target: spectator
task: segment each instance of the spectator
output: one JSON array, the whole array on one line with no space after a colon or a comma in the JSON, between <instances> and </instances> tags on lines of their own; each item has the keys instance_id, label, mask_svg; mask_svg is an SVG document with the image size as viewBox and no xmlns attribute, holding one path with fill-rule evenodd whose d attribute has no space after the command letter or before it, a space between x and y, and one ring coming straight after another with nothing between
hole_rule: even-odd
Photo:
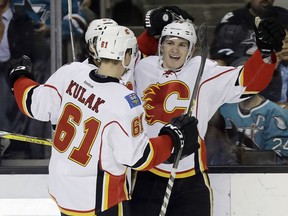
<instances>
[{"instance_id":1,"label":"spectator","mask_svg":"<svg viewBox=\"0 0 288 216\"><path fill-rule=\"evenodd\" d=\"M241 151L235 149L235 146L230 146L226 143L239 143L239 139L245 138L245 143L258 148L254 143L255 141L250 139L250 138L247 134L243 133L244 129L239 129L242 132L230 132L237 129L236 127L231 128L231 124L229 124L229 128L228 132L230 140L224 139L226 138L221 139L221 144L219 149L217 150L217 146L213 145L215 141L210 134L215 134L215 131L213 131L212 125L216 125L214 126L225 124L223 117L216 117L222 114L225 118L227 115L233 120L238 121L240 111L236 112L236 110L232 111L229 114L224 112L231 107L243 107L246 103L250 102L253 106L250 105L247 109L250 114L245 116L244 125L247 123L246 127L249 127L248 118L252 122L256 120L252 118L252 113L259 114L260 109L262 113L266 113L266 109L270 110L272 101L279 103L281 95L281 87L284 89L287 85L285 79L285 65L288 57L285 57L287 41L283 40L284 43L281 52L277 53L277 65L271 82L260 94L269 99L267 103L265 101L260 95L255 96L245 102L244 101L237 105L227 104L223 105L223 109L221 108L222 112L217 112L210 122L210 126L207 132L206 136L210 138L206 142L207 146L208 158L208 164L215 165L221 165L224 163L229 164L228 160L233 160L235 163L235 156L240 164L241 162ZM217 158L216 160L215 152L219 150L219 152L221 148L223 151L220 152L230 155L230 159ZM237 38L235 34L236 32L231 31L227 31L222 39L227 41L234 37ZM248 56L241 57L237 58L231 63L234 66L240 66L236 64L240 64L248 58ZM267 134L268 133L265 128L263 133L259 133L258 137L263 135L263 139L261 142L263 143L263 140L268 140L272 136ZM271 125L274 125L272 115L272 112L267 118L268 114L266 114L266 123L271 121ZM276 107L276 109L274 113L275 115L279 114L279 108L281 114L283 111L280 107ZM222 134L225 134L225 130L217 130L218 137ZM287 23L285 26L283 21L280 23L285 27L286 31L286 39L287 37ZM271 144L267 145L267 149L272 149ZM232 112L236 115L232 119ZM258 108L254 111L254 105ZM261 100L264 103L260 106ZM260 149L266 149L262 146ZM228 136L226 135L221 135L223 137ZM223 144L226 148L222 148ZM285 120L285 113L283 118ZM262 160L263 164L266 162ZM279 133L282 130L278 130ZM237 135L241 135L241 138ZM232 155L228 154L232 152ZM277 127L275 126L275 127L277 131ZM285 90L282 90L283 93ZM227 124L227 118L226 121Z\"/></svg>"},{"instance_id":2,"label":"spectator","mask_svg":"<svg viewBox=\"0 0 288 216\"><path fill-rule=\"evenodd\" d=\"M225 128L225 121L223 117L218 110L216 112L209 121L207 131L205 135L205 142L207 150L207 165L210 166L232 165L236 165L240 163L240 158L239 160L240 153L239 148L237 145L233 145L232 141L230 140Z\"/></svg>"},{"instance_id":3,"label":"spectator","mask_svg":"<svg viewBox=\"0 0 288 216\"><path fill-rule=\"evenodd\" d=\"M273 6L275 0L250 0L245 7L229 12L223 16L220 23L216 27L214 34L214 39L210 47L210 57L215 60L221 65L233 65L231 66L239 65L252 55L257 48L255 34L253 29L255 16L258 16L262 18L274 17L282 23L287 22L288 16L288 10L277 6ZM261 92L262 95L272 101L277 102L280 100L281 88L281 74L276 70L272 81L266 89Z\"/></svg>"},{"instance_id":4,"label":"spectator","mask_svg":"<svg viewBox=\"0 0 288 216\"><path fill-rule=\"evenodd\" d=\"M264 57L265 64L262 59L265 54L264 45L268 48L261 38L271 37L270 51L274 49L281 50L281 42L284 37L284 31L275 20L264 20L259 23L260 32L256 28L256 35L258 39L259 48L245 64L244 67L222 67L207 59L197 97L193 114L199 121L198 125L200 148L190 156L184 158L180 161L166 215L191 215L191 211L196 216L210 216L212 211L212 191L208 180L204 137L206 133L208 121L220 106L227 102L237 102L248 96L247 94L261 90L270 82L276 63L274 52L269 52L268 56L272 57L272 62L268 63L266 57ZM145 112L145 117L148 129L148 136L153 137L159 128L181 113L186 113L195 83L197 71L194 70L200 66L200 57L192 57L195 49L196 39L194 25L188 20L176 20L163 28L159 42L159 56L150 56L140 60L135 69L136 94L142 99ZM159 215L167 184L169 175L172 169L172 164L162 164L146 172L138 172L136 183L133 195L132 204L133 215ZM261 74L256 70L262 68Z\"/></svg>"},{"instance_id":5,"label":"spectator","mask_svg":"<svg viewBox=\"0 0 288 216\"><path fill-rule=\"evenodd\" d=\"M17 18L16 27L13 21L13 31L8 36L12 38L10 47L13 49L13 56L10 58L18 58L24 54L31 56L35 78L39 82L45 82L51 74L50 53L50 1L44 0L34 0L30 1L24 0L13 0L10 7L14 10L14 14L21 14L21 18ZM7 122L2 124L4 128L3 131L9 131L27 135L45 138L51 138L51 125L47 123L41 122L28 118L20 112L14 100L5 97L13 97L10 90L7 87L3 94L8 95L0 98L8 102L0 103L7 105L7 111L2 111L3 115L8 116ZM11 141L11 144L3 158L26 158L41 159L49 156L49 150L44 146L16 141ZM75 15L78 10L78 2L73 0L72 10L75 14L73 22L78 28L74 32L76 36L83 35L83 30L85 30L85 20L81 13ZM62 6L63 20L62 29L64 45L70 40L69 33L69 28L67 14L68 10L67 1L62 1ZM79 24L75 22L75 19L83 21L82 28L79 28ZM16 44L12 41L17 39ZM83 55L80 51L78 56ZM1 108L6 110L5 106ZM22 22L18 21L23 18ZM3 143L7 146L7 142ZM42 7L39 9L39 4ZM26 49L22 51L23 47ZM14 52L18 50L21 52ZM4 84L3 87L8 85Z\"/></svg>"},{"instance_id":6,"label":"spectator","mask_svg":"<svg viewBox=\"0 0 288 216\"><path fill-rule=\"evenodd\" d=\"M49 35L50 31L50 1L46 0L33 0L29 1L25 0L14 0L15 8L17 10L25 11L28 16L34 21L34 25L38 27L37 32L45 35ZM83 35L87 27L87 21L85 16L81 13L80 6L80 0L72 0L72 18L73 30L72 30L75 35ZM62 10L62 20L63 18L62 27L62 36L63 40L64 40L70 37L70 32L68 20L68 1L63 0L61 8ZM43 6L39 9L39 5Z\"/></svg>"},{"instance_id":7,"label":"spectator","mask_svg":"<svg viewBox=\"0 0 288 216\"><path fill-rule=\"evenodd\" d=\"M142 10L135 4L134 4L132 0L121 0L115 4L112 10L112 19L116 21L118 23L122 25L131 26L142 26L143 24L144 15Z\"/></svg>"},{"instance_id":8,"label":"spectator","mask_svg":"<svg viewBox=\"0 0 288 216\"><path fill-rule=\"evenodd\" d=\"M288 101L288 25L286 22L285 28L286 36L284 40L284 44L282 48L281 52L277 53L278 62L279 62L277 69L281 74L282 80L282 84L281 97L280 102L285 103L287 103Z\"/></svg>"},{"instance_id":9,"label":"spectator","mask_svg":"<svg viewBox=\"0 0 288 216\"><path fill-rule=\"evenodd\" d=\"M33 27L32 22L27 15L18 11L14 10L13 2L6 0L1 2L0 9L1 17L1 21L3 21L5 27L4 29L0 46L0 66L1 70L0 87L0 102L1 106L0 117L0 124L1 130L33 136L38 136L50 138L49 129L46 124L30 119L21 113L14 100L13 94L5 82L5 78L4 74L8 71L8 63L10 59L21 57L23 54L32 55L33 51ZM4 142L6 152L1 152L3 158L25 158L36 159L45 157L44 147L29 143L12 140L1 140L2 145Z\"/></svg>"},{"instance_id":10,"label":"spectator","mask_svg":"<svg viewBox=\"0 0 288 216\"><path fill-rule=\"evenodd\" d=\"M219 62L225 62L219 64L224 65L241 65L233 62L241 60L241 57L250 57L254 53L257 48L255 34L253 29L255 16L259 16L261 18L269 17L273 16L277 19L284 20L288 11L282 7L273 6L274 0L250 0L244 8L239 9L229 12L223 16L220 23L216 27L214 35L214 39L211 45L210 50L210 57L215 60Z\"/></svg>"},{"instance_id":11,"label":"spectator","mask_svg":"<svg viewBox=\"0 0 288 216\"><path fill-rule=\"evenodd\" d=\"M98 12L94 6L94 3L96 3L95 6L100 3L97 1L90 2L92 1L90 0L81 0L80 2L80 6L79 11L85 18L88 24L95 19L99 18L99 10Z\"/></svg>"},{"instance_id":12,"label":"spectator","mask_svg":"<svg viewBox=\"0 0 288 216\"><path fill-rule=\"evenodd\" d=\"M132 31L122 25L106 26L97 40L97 52L101 61L99 69L93 71L87 63L75 62L61 67L48 79L45 85L41 85L33 80L31 72L31 64L30 59L24 56L20 59L13 61L14 69L9 71L7 80L11 90L15 93L15 97L20 109L27 115L41 121L49 121L57 126L53 142L53 148L49 166L49 192L58 205L62 215L79 215L85 212L85 215L131 215L129 204L131 184L127 173L130 168L138 170L147 170L166 160L171 154L173 147L175 155L180 148L180 144L184 142L186 148L197 143L197 119L182 115L173 119L170 123L161 128L159 136L149 139L146 135L146 127L143 127L144 115L144 110L139 99L136 94L119 83L121 76L130 68L134 68L134 59L137 54L137 41ZM185 147L182 152L187 153ZM196 136L189 132L193 131Z\"/></svg>"},{"instance_id":13,"label":"spectator","mask_svg":"<svg viewBox=\"0 0 288 216\"><path fill-rule=\"evenodd\" d=\"M81 7L85 9L86 8L87 8L92 11L95 15L96 16L95 19L100 17L100 1L84 0L82 0L81 3Z\"/></svg>"},{"instance_id":14,"label":"spectator","mask_svg":"<svg viewBox=\"0 0 288 216\"><path fill-rule=\"evenodd\" d=\"M25 0L14 0L15 8L18 10L24 11L33 21L36 35L46 38L46 40L39 38L44 42L35 44L36 51L38 47L45 45L45 49L47 57L50 53L49 52L50 46L48 47L50 43L50 0L33 0L29 1ZM81 9L79 0L72 0L72 13L71 18L73 38L74 36L75 50L76 59L80 61L84 60L83 53L84 52L82 48L85 43L84 40L84 34L87 28L87 26L91 18L87 18ZM71 61L74 59L69 58L69 53L66 52L71 52L73 51L68 51L67 46L71 43L70 32L69 20L68 13L68 0L62 0L62 6L61 4L62 14L62 25L63 55L63 64ZM39 10L39 5L42 7ZM41 50L43 53L43 48Z\"/></svg>"},{"instance_id":15,"label":"spectator","mask_svg":"<svg viewBox=\"0 0 288 216\"><path fill-rule=\"evenodd\" d=\"M288 156L288 151L285 146L288 142L288 110L282 108L278 105L266 99L261 95L257 94L237 104L225 104L220 107L220 113L223 117L226 125L225 127L228 133L231 142L239 147L246 149L267 150L273 150L278 156L280 163L287 162ZM274 163L276 163L275 159Z\"/></svg>"}]
</instances>

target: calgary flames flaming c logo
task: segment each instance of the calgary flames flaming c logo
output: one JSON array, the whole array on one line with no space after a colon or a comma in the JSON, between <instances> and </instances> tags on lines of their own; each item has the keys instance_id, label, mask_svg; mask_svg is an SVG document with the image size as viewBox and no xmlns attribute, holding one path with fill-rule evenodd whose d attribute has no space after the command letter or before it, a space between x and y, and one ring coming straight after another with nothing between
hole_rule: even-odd
<instances>
[{"instance_id":1,"label":"calgary flames flaming c logo","mask_svg":"<svg viewBox=\"0 0 288 216\"><path fill-rule=\"evenodd\" d=\"M176 106L177 101L183 100L187 100L187 105L190 98L190 94L189 87L184 83L178 80L174 80L164 83L160 84L160 83L153 84L149 86L143 91L143 95L142 99L146 115L145 117L148 124L152 125L157 122L160 122L164 124L168 123L172 118L180 115L184 113L187 107L183 106ZM167 101L173 94L177 94L177 99L169 102L170 105L174 103L173 108L167 108Z\"/></svg>"}]
</instances>

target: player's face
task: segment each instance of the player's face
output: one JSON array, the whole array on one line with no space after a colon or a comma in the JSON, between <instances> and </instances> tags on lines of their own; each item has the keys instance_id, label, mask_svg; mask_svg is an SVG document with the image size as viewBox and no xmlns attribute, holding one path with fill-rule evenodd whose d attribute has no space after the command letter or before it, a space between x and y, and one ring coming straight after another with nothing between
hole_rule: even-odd
<instances>
[{"instance_id":1,"label":"player's face","mask_svg":"<svg viewBox=\"0 0 288 216\"><path fill-rule=\"evenodd\" d=\"M278 59L284 61L288 62L288 32L286 29L285 33L286 31L286 36L284 40L283 39L283 43L282 50L278 53L277 54Z\"/></svg>"},{"instance_id":2,"label":"player's face","mask_svg":"<svg viewBox=\"0 0 288 216\"><path fill-rule=\"evenodd\" d=\"M187 55L189 51L189 41L186 40L181 38L175 37L167 37L163 42L161 48L161 50L163 58L163 67L166 68L173 69L177 69L182 67L186 60Z\"/></svg>"}]
</instances>

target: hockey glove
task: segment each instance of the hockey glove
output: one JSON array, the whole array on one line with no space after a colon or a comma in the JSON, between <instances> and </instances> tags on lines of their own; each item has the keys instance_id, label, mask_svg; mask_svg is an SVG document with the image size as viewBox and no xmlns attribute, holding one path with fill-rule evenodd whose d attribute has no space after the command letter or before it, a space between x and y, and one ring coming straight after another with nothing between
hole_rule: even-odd
<instances>
[{"instance_id":1,"label":"hockey glove","mask_svg":"<svg viewBox=\"0 0 288 216\"><path fill-rule=\"evenodd\" d=\"M150 10L146 13L145 18L144 26L150 36L161 35L162 29L168 24L175 20L184 19L188 19L192 21L193 22L194 21L194 17L193 17L186 12L176 6L163 6L155 9Z\"/></svg>"},{"instance_id":2,"label":"hockey glove","mask_svg":"<svg viewBox=\"0 0 288 216\"><path fill-rule=\"evenodd\" d=\"M283 41L286 35L284 29L278 21L273 17L266 18L261 20L259 19L261 18L257 17L255 19L255 24L254 29L256 36L256 43L264 58L265 57L270 56L273 50L277 52L282 51Z\"/></svg>"},{"instance_id":3,"label":"hockey glove","mask_svg":"<svg viewBox=\"0 0 288 216\"><path fill-rule=\"evenodd\" d=\"M8 70L6 76L6 80L13 94L13 86L15 81L19 78L23 76L25 76L34 80L34 77L32 73L31 72L32 68L32 64L30 59L28 56L24 55L20 58L16 59L11 59L8 64Z\"/></svg>"},{"instance_id":4,"label":"hockey glove","mask_svg":"<svg viewBox=\"0 0 288 216\"><path fill-rule=\"evenodd\" d=\"M175 17L175 19L186 19L184 20L188 19L192 22L194 22L195 18L185 11L176 6L166 6L166 9L170 11L171 11L171 12Z\"/></svg>"},{"instance_id":5,"label":"hockey glove","mask_svg":"<svg viewBox=\"0 0 288 216\"><path fill-rule=\"evenodd\" d=\"M189 117L189 116L185 114L178 117L173 118L170 123L163 126L161 130L160 131L159 135L167 134L171 136L173 140L174 144L174 150L170 157L169 157L165 163L173 163L175 158L177 155L184 141L184 144L181 157L180 159L182 159L196 152L200 146L198 142L198 131L197 127L198 121L195 117Z\"/></svg>"}]
</instances>

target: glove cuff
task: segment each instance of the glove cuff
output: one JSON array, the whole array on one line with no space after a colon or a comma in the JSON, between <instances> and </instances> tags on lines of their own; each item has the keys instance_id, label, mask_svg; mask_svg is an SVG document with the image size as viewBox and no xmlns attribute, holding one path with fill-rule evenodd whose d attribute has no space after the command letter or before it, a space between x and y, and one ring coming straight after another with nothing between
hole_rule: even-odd
<instances>
[{"instance_id":1,"label":"glove cuff","mask_svg":"<svg viewBox=\"0 0 288 216\"><path fill-rule=\"evenodd\" d=\"M10 75L9 73L7 80L8 78L8 84L10 88L12 91L13 93L13 86L16 80L23 76L27 77L31 79L35 80L33 74L31 74L30 69L30 67L24 66L18 66L18 67L12 70L11 69Z\"/></svg>"},{"instance_id":2,"label":"glove cuff","mask_svg":"<svg viewBox=\"0 0 288 216\"><path fill-rule=\"evenodd\" d=\"M172 152L177 154L180 149L180 148L184 146L184 136L181 130L177 127L171 124L167 124L163 127L162 127L159 133L159 135L168 135L172 138L174 145L174 149L175 150Z\"/></svg>"}]
</instances>

